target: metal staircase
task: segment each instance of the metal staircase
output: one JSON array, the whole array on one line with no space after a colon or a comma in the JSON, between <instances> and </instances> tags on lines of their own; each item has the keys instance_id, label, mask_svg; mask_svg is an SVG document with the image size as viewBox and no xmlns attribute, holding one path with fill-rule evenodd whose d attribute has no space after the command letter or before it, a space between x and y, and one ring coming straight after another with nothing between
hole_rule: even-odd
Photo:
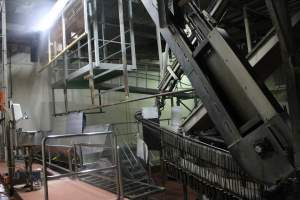
<instances>
[{"instance_id":1,"label":"metal staircase","mask_svg":"<svg viewBox=\"0 0 300 200\"><path fill-rule=\"evenodd\" d=\"M154 184L152 180L148 175L140 160L136 157L132 150L132 147L125 141L127 140L122 139L122 143L120 146L120 161L122 173L123 186L124 196L129 199L142 199L149 196L162 192L165 190L163 187L157 186ZM80 179L85 182L104 189L111 192L116 193L116 186L113 180L113 174L106 174L106 176L110 176L112 178L103 178L103 174L95 174L93 175L84 175L80 176Z\"/></svg>"}]
</instances>

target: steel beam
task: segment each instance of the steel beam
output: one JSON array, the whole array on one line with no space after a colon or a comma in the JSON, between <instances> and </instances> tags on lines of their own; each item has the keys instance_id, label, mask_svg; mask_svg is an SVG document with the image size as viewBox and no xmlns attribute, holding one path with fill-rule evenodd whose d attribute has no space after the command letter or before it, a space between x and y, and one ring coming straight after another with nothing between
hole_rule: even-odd
<instances>
[{"instance_id":1,"label":"steel beam","mask_svg":"<svg viewBox=\"0 0 300 200\"><path fill-rule=\"evenodd\" d=\"M202 101L218 131L223 137L227 147L240 165L252 176L271 185L290 176L294 171L294 167L286 155L285 149L280 147L279 141L275 137L284 138L284 145L290 148L290 131L285 118L279 105L271 96L263 85L255 79L250 72L251 68L249 64L227 41L226 32L220 29L214 28L206 21L205 17L195 8L195 4L189 4L192 11L181 19L189 18L187 25L193 24L196 32L204 40L198 39L203 46L198 54L194 56L187 36L183 34L183 30L176 24L177 22L169 11L170 19L168 26L160 29L162 35L179 62L183 71L190 80L197 94ZM272 146L274 149L272 156L261 158L255 148L262 144L258 141L266 141L272 141ZM159 16L157 8L152 1L141 0L156 25L159 25ZM259 115L259 121L256 121L254 127L252 121ZM245 126L249 126L247 132L243 131ZM273 168L276 162L277 168Z\"/></svg>"},{"instance_id":2,"label":"steel beam","mask_svg":"<svg viewBox=\"0 0 300 200\"><path fill-rule=\"evenodd\" d=\"M298 172L300 169L300 104L299 83L297 83L297 75L296 73L299 68L299 62L296 57L294 37L292 29L291 17L289 16L288 7L288 2L285 0L266 0L266 4L270 13L273 23L276 29L278 35L282 58L283 62L282 65L285 71L285 76L287 88L288 102L293 134L294 140L293 138L294 146L295 165Z\"/></svg>"}]
</instances>

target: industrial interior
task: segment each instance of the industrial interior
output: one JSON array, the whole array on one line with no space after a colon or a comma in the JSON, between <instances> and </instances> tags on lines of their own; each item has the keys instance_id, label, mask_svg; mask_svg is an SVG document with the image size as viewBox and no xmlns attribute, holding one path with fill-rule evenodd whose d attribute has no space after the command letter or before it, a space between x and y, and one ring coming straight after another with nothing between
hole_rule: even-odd
<instances>
[{"instance_id":1,"label":"industrial interior","mask_svg":"<svg viewBox=\"0 0 300 200\"><path fill-rule=\"evenodd\" d=\"M1 52L0 85L0 200L7 200L176 200L300 200L300 80L300 0L0 0Z\"/></svg>"}]
</instances>

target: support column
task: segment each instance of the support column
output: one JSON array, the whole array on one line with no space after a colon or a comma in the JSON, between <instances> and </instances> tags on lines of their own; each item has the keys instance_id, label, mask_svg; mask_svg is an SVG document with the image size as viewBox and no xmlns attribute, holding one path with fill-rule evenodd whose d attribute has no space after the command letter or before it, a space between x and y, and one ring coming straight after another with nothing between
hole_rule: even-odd
<instances>
[{"instance_id":1,"label":"support column","mask_svg":"<svg viewBox=\"0 0 300 200\"><path fill-rule=\"evenodd\" d=\"M297 81L297 75L296 73L299 69L299 62L296 57L295 44L293 37L292 30L291 19L288 13L288 2L285 0L266 0L266 4L271 16L272 20L277 32L281 49L281 53L283 62L283 67L285 71L285 75L287 88L287 92L289 108L289 112L292 126L294 147L294 152L295 166L298 171L300 170L300 110L299 81Z\"/></svg>"},{"instance_id":2,"label":"support column","mask_svg":"<svg viewBox=\"0 0 300 200\"><path fill-rule=\"evenodd\" d=\"M94 42L95 58L95 64L96 66L100 66L100 62L99 45L99 37L98 26L98 22L97 5L97 0L94 0L93 3L94 3L93 16L93 24L94 38Z\"/></svg>"},{"instance_id":3,"label":"support column","mask_svg":"<svg viewBox=\"0 0 300 200\"><path fill-rule=\"evenodd\" d=\"M129 22L130 36L131 50L132 64L133 68L137 68L136 53L135 43L135 39L133 23L133 15L132 4L132 0L130 0L128 1L129 17Z\"/></svg>"},{"instance_id":4,"label":"support column","mask_svg":"<svg viewBox=\"0 0 300 200\"><path fill-rule=\"evenodd\" d=\"M52 107L53 111L53 116L57 115L56 114L56 110L55 99L55 90L56 89L52 88L52 105L53 109Z\"/></svg>"},{"instance_id":5,"label":"support column","mask_svg":"<svg viewBox=\"0 0 300 200\"><path fill-rule=\"evenodd\" d=\"M88 4L87 0L84 0L84 15L85 27L85 31L87 34L88 51L89 69L89 86L91 94L91 101L94 106L95 103L95 98L94 81L93 62L92 49L91 34L89 24L89 17L88 8Z\"/></svg>"},{"instance_id":6,"label":"support column","mask_svg":"<svg viewBox=\"0 0 300 200\"><path fill-rule=\"evenodd\" d=\"M48 35L48 62L50 63L52 58L51 45L51 34L49 30Z\"/></svg>"},{"instance_id":7,"label":"support column","mask_svg":"<svg viewBox=\"0 0 300 200\"><path fill-rule=\"evenodd\" d=\"M101 114L103 112L102 103L101 91L102 90L98 89L98 93L99 97L98 95L99 101L99 110Z\"/></svg>"},{"instance_id":8,"label":"support column","mask_svg":"<svg viewBox=\"0 0 300 200\"><path fill-rule=\"evenodd\" d=\"M8 71L7 52L7 39L6 20L6 0L2 0L2 7L1 11L2 23L2 77L2 89L4 93L5 103L5 104L7 107L9 103L8 100ZM5 120L2 124L2 130L0 155L1 155L1 159L3 158L5 153L4 151L5 135L6 131L6 127ZM2 116L2 118L5 119L5 114L3 111Z\"/></svg>"},{"instance_id":9,"label":"support column","mask_svg":"<svg viewBox=\"0 0 300 200\"><path fill-rule=\"evenodd\" d=\"M123 76L124 86L125 96L128 97L129 97L128 77L127 62L126 44L125 31L124 16L123 1L124 0L118 0L119 16L120 30L121 48L122 55L123 71Z\"/></svg>"},{"instance_id":10,"label":"support column","mask_svg":"<svg viewBox=\"0 0 300 200\"><path fill-rule=\"evenodd\" d=\"M160 72L160 79L162 80L164 75L163 70L164 72L163 66L163 62L162 47L161 42L160 27L158 26L156 26L156 35L157 39L158 53L159 58Z\"/></svg>"},{"instance_id":11,"label":"support column","mask_svg":"<svg viewBox=\"0 0 300 200\"><path fill-rule=\"evenodd\" d=\"M103 58L101 59L105 59L107 56L107 46L104 44L106 44L105 37L105 32L106 28L105 21L105 9L104 0L100 0L101 4L101 23L102 39L102 46L103 46L102 50L103 54Z\"/></svg>"},{"instance_id":12,"label":"support column","mask_svg":"<svg viewBox=\"0 0 300 200\"><path fill-rule=\"evenodd\" d=\"M68 104L67 87L68 70L68 59L67 50L64 54L64 87L63 91L64 93L64 98L65 112L68 113ZM62 25L63 41L63 48L64 50L67 46L66 37L66 27L64 14L62 14Z\"/></svg>"}]
</instances>

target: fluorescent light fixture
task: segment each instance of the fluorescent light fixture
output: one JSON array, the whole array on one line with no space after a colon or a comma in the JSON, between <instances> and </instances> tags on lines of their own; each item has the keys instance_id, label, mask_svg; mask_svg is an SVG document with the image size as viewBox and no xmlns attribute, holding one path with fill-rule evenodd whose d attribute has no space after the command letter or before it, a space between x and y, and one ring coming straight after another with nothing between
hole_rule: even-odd
<instances>
[{"instance_id":1,"label":"fluorescent light fixture","mask_svg":"<svg viewBox=\"0 0 300 200\"><path fill-rule=\"evenodd\" d=\"M57 1L46 16L40 21L35 29L38 31L44 31L50 28L54 23L60 16L63 10L67 4L70 0L57 0Z\"/></svg>"}]
</instances>

